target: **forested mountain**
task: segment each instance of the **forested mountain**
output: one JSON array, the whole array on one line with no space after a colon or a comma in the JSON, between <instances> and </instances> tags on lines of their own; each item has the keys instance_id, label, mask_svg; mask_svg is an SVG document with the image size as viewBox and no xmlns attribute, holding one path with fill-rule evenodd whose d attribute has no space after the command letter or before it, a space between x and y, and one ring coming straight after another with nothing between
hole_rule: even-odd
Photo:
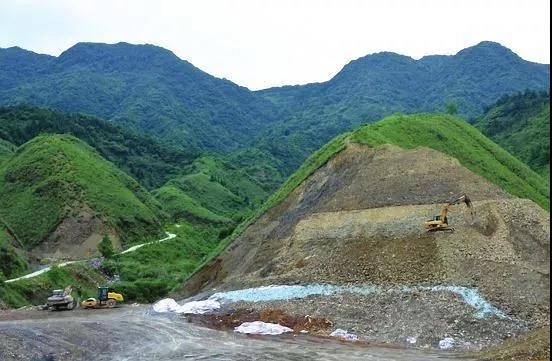
<instances>
[{"instance_id":1,"label":"forested mountain","mask_svg":"<svg viewBox=\"0 0 552 361\"><path fill-rule=\"evenodd\" d=\"M495 103L487 107L483 115L475 120L474 125L490 138L545 177L549 177L550 137L550 98L548 93L544 92L526 91L526 92L503 96Z\"/></svg>"},{"instance_id":2,"label":"forested mountain","mask_svg":"<svg viewBox=\"0 0 552 361\"><path fill-rule=\"evenodd\" d=\"M182 148L168 145L150 136L130 130L98 118L75 113L70 114L52 110L28 106L17 106L13 107L0 107L0 138L11 143L11 147L20 145L43 133L60 134L70 134L84 141L91 146L104 157L135 178L148 188L155 188L160 186L171 177L179 173L183 167L191 164L198 154ZM0 141L0 160L3 153L2 149L8 147Z\"/></svg>"},{"instance_id":3,"label":"forested mountain","mask_svg":"<svg viewBox=\"0 0 552 361\"><path fill-rule=\"evenodd\" d=\"M295 168L311 153L335 135L363 124L397 112L448 111L470 118L480 114L485 106L495 101L502 95L528 89L548 89L550 85L550 65L532 63L524 60L508 49L494 42L483 42L475 46L463 50L453 56L428 56L415 60L409 57L387 52L369 55L350 62L337 75L327 82L300 86L273 88L257 92L280 107L292 109L292 116L272 126L261 135L256 145L261 150L267 152L284 161L285 174ZM275 143L270 139L279 139Z\"/></svg>"},{"instance_id":4,"label":"forested mountain","mask_svg":"<svg viewBox=\"0 0 552 361\"><path fill-rule=\"evenodd\" d=\"M79 43L57 57L36 54L17 48L0 49L0 105L24 103L92 114L159 137L185 148L226 152L238 150L236 161L259 173L254 177L278 184L276 172L288 175L313 151L337 134L396 112L434 111L456 109L461 116L474 117L502 95L528 89L549 89L549 65L529 63L498 43L484 42L451 56L427 56L419 60L388 52L372 54L350 62L337 75L327 82L298 86L274 88L252 92L227 80L213 77L165 49L150 45ZM243 151L253 143L254 151Z\"/></svg>"},{"instance_id":5,"label":"forested mountain","mask_svg":"<svg viewBox=\"0 0 552 361\"><path fill-rule=\"evenodd\" d=\"M244 88L224 79L218 79L202 71L165 49L151 45L78 43L57 57L40 55L17 48L0 49L0 104L28 104L53 107L61 110L95 115L163 138L187 147L227 151L249 144L252 138L276 119L277 109L272 103Z\"/></svg>"}]
</instances>

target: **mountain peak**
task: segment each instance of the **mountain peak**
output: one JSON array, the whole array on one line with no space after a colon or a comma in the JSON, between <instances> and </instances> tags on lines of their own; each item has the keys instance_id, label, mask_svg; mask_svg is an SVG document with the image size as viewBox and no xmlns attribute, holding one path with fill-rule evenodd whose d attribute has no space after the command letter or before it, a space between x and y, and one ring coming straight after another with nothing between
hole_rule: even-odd
<instances>
[{"instance_id":1,"label":"mountain peak","mask_svg":"<svg viewBox=\"0 0 552 361\"><path fill-rule=\"evenodd\" d=\"M133 44L122 42L111 44L84 42L80 42L63 52L58 58L58 62L64 66L79 65L88 65L92 64L104 68L116 68L132 66L134 68L140 68L170 63L174 63L182 61L172 52L164 48L149 44Z\"/></svg>"},{"instance_id":2,"label":"mountain peak","mask_svg":"<svg viewBox=\"0 0 552 361\"><path fill-rule=\"evenodd\" d=\"M466 56L471 57L500 57L504 59L506 58L522 60L518 55L508 48L504 46L497 42L489 41L483 41L475 45L464 49L458 52L454 57L462 57Z\"/></svg>"}]
</instances>

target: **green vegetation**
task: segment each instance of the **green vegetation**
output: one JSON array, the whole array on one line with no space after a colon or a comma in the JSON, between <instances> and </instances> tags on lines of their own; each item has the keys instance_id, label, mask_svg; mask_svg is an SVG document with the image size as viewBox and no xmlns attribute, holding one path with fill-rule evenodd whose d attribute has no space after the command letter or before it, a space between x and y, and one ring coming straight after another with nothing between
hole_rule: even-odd
<instances>
[{"instance_id":1,"label":"green vegetation","mask_svg":"<svg viewBox=\"0 0 552 361\"><path fill-rule=\"evenodd\" d=\"M11 159L0 170L0 217L18 241L27 248L31 248L43 240L66 217L77 216L82 212L91 212L108 226L116 230L123 241L134 242L159 234L161 226L159 205L155 199L135 181L99 156L92 148L76 138L66 135L53 135L38 137L20 147Z\"/></svg>"},{"instance_id":2,"label":"green vegetation","mask_svg":"<svg viewBox=\"0 0 552 361\"><path fill-rule=\"evenodd\" d=\"M16 146L15 146L9 142L2 139L0 139L0 165L1 167L2 163L11 157L16 149Z\"/></svg>"},{"instance_id":3,"label":"green vegetation","mask_svg":"<svg viewBox=\"0 0 552 361\"><path fill-rule=\"evenodd\" d=\"M26 104L54 107L61 110L96 115L128 128L150 134L186 149L211 150L225 153L238 150L231 160L244 156L236 162L269 191L275 190L287 176L297 169L308 156L336 135L397 112L442 111L445 104L454 104L460 116L474 117L502 95L526 89L550 89L550 69L548 65L527 62L497 43L484 42L451 56L428 56L418 60L392 53L371 54L350 62L332 79L321 83L273 88L254 92L223 79L212 77L165 49L150 45L78 43L57 57L40 55L17 48L0 49L0 105ZM154 175L140 164L134 166L126 161L118 162L94 144L84 139L105 157L117 164L149 188L155 188L166 182L140 174L140 169ZM145 163L160 168L166 165L153 160ZM243 151L250 146L254 146L253 151Z\"/></svg>"},{"instance_id":4,"label":"green vegetation","mask_svg":"<svg viewBox=\"0 0 552 361\"><path fill-rule=\"evenodd\" d=\"M98 250L103 257L107 258L111 258L115 253L112 242L108 235L104 235L98 245Z\"/></svg>"},{"instance_id":5,"label":"green vegetation","mask_svg":"<svg viewBox=\"0 0 552 361\"><path fill-rule=\"evenodd\" d=\"M545 92L526 91L522 93L502 96L495 104L488 107L482 116L475 120L474 125L484 134L515 156L527 164L534 170L549 179L550 136L550 101L549 94Z\"/></svg>"},{"instance_id":6,"label":"green vegetation","mask_svg":"<svg viewBox=\"0 0 552 361\"><path fill-rule=\"evenodd\" d=\"M45 303L47 298L51 296L53 289L62 289L69 285L73 285L74 297L82 299L97 296L97 287L105 281L104 277L95 269L83 263L78 263L62 267L53 266L51 270L39 276L32 278L20 280L16 282L6 283L0 282L0 304L3 302L8 306L16 308L32 304L36 305Z\"/></svg>"},{"instance_id":7,"label":"green vegetation","mask_svg":"<svg viewBox=\"0 0 552 361\"><path fill-rule=\"evenodd\" d=\"M549 193L547 181L523 163L501 148L460 118L446 114L417 114L413 115L396 115L388 117L378 122L366 125L354 131L336 137L308 158L304 163L254 214L236 228L230 236L223 240L210 257L214 257L224 249L256 219L265 212L281 202L307 178L336 154L346 148L348 141L374 146L385 144L393 144L403 148L428 147L442 152L458 159L463 166L482 176L506 191L516 196L531 199L544 208L549 209Z\"/></svg>"},{"instance_id":8,"label":"green vegetation","mask_svg":"<svg viewBox=\"0 0 552 361\"><path fill-rule=\"evenodd\" d=\"M426 56L419 60L393 53L385 52L369 55L350 62L337 75L327 82L267 89L257 92L281 108L290 110L291 115L262 132L254 146L284 163L280 173L285 177L297 169L307 157L335 136L369 122L373 122L395 113L404 113L446 111L453 112L467 118L475 117L489 104L496 101L501 95L527 89L547 90L550 86L550 65L538 64L525 61L509 50L496 43L483 42L475 46L463 50L453 56Z\"/></svg>"},{"instance_id":9,"label":"green vegetation","mask_svg":"<svg viewBox=\"0 0 552 361\"><path fill-rule=\"evenodd\" d=\"M154 192L154 195L158 201L162 204L163 209L174 219L187 219L191 221L197 220L202 222L221 223L228 223L232 222L229 218L219 215L203 207L195 200L178 187L171 185L167 185Z\"/></svg>"},{"instance_id":10,"label":"green vegetation","mask_svg":"<svg viewBox=\"0 0 552 361\"><path fill-rule=\"evenodd\" d=\"M111 287L123 293L126 299L141 302L152 302L165 295L174 287L181 284L185 279L211 252L219 242L218 236L220 228L204 225L193 225L187 222L181 222L178 227L173 227L169 230L177 234L176 238L164 242L144 246L134 252L118 255L109 260L104 262L103 267L108 274L119 274L121 281Z\"/></svg>"},{"instance_id":11,"label":"green vegetation","mask_svg":"<svg viewBox=\"0 0 552 361\"><path fill-rule=\"evenodd\" d=\"M135 178L143 185L149 188L159 187L171 177L177 174L181 168L190 164L198 156L192 152L164 144L148 136L140 134L94 117L77 114L69 114L47 109L25 106L0 107L0 137L10 142L0 141L0 164L2 163L3 155L15 151L14 144L18 146L43 133L60 134L70 134L82 140L92 147L105 158L116 164L119 168Z\"/></svg>"},{"instance_id":12,"label":"green vegetation","mask_svg":"<svg viewBox=\"0 0 552 361\"><path fill-rule=\"evenodd\" d=\"M28 269L28 265L24 258L20 253L11 243L10 238L6 232L0 228L0 274L8 279L10 278L17 277Z\"/></svg>"},{"instance_id":13,"label":"green vegetation","mask_svg":"<svg viewBox=\"0 0 552 361\"><path fill-rule=\"evenodd\" d=\"M182 175L173 178L165 185L153 193L161 203L165 211L175 219L183 218L192 221L223 223L238 223L254 209L259 206L266 197L267 193L264 188L244 171L218 156L212 154L199 157L189 166L182 170Z\"/></svg>"},{"instance_id":14,"label":"green vegetation","mask_svg":"<svg viewBox=\"0 0 552 361\"><path fill-rule=\"evenodd\" d=\"M547 210L549 206L549 191L547 181L533 171L526 165L484 136L476 129L459 118L448 115L440 115L420 114L418 115L399 115L389 117L379 122L365 126L352 133L351 141L374 146L389 143L397 145L403 148L412 148L420 146L430 147L458 159L462 165L487 179L509 193L519 197L531 199Z\"/></svg>"},{"instance_id":15,"label":"green vegetation","mask_svg":"<svg viewBox=\"0 0 552 361\"><path fill-rule=\"evenodd\" d=\"M149 133L189 148L229 151L249 143L254 136L276 119L276 109L272 103L227 80L214 77L198 69L188 62L180 59L170 51L153 45L78 43L57 57L44 56L16 48L0 49L0 104L8 105L23 104L54 107L59 110L89 114L113 121L126 127Z\"/></svg>"}]
</instances>

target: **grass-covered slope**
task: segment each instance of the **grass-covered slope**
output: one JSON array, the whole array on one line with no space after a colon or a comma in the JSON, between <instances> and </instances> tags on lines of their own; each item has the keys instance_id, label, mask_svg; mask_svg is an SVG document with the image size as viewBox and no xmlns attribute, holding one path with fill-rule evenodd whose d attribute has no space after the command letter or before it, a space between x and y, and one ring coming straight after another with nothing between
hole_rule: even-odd
<instances>
[{"instance_id":1,"label":"grass-covered slope","mask_svg":"<svg viewBox=\"0 0 552 361\"><path fill-rule=\"evenodd\" d=\"M181 175L172 179L153 193L163 206L165 211L176 219L184 218L192 221L196 220L215 223L238 222L261 204L267 195L267 191L244 171L231 163L214 154L200 156L188 167L184 168Z\"/></svg>"},{"instance_id":2,"label":"grass-covered slope","mask_svg":"<svg viewBox=\"0 0 552 361\"><path fill-rule=\"evenodd\" d=\"M518 160L509 153L483 135L479 131L462 120L453 116L421 114L422 115L396 116L389 117L380 122L363 127L353 133L350 138L351 141L374 146L387 143L394 144L404 148L412 148L420 146L429 147L449 155L459 160L462 165L487 179L509 193L522 198L528 198L545 208L549 208L549 192L546 180L533 171L525 164Z\"/></svg>"},{"instance_id":3,"label":"grass-covered slope","mask_svg":"<svg viewBox=\"0 0 552 361\"><path fill-rule=\"evenodd\" d=\"M549 94L545 92L526 91L526 92L503 97L494 104L488 107L484 114L476 120L474 124L481 132L545 177L549 177L550 135L550 101Z\"/></svg>"},{"instance_id":4,"label":"grass-covered slope","mask_svg":"<svg viewBox=\"0 0 552 361\"><path fill-rule=\"evenodd\" d=\"M81 141L69 135L46 135L37 137L20 147L14 155L0 168L0 218L19 242L27 248L31 248L39 243L58 226L63 219L77 215L86 207L90 208L93 215L116 232L125 241L132 241L144 238L160 232L160 214L159 205L155 199L134 180L97 154L92 148Z\"/></svg>"},{"instance_id":5,"label":"grass-covered slope","mask_svg":"<svg viewBox=\"0 0 552 361\"><path fill-rule=\"evenodd\" d=\"M84 141L91 146L104 157L132 176L149 189L159 187L171 177L177 174L185 166L189 165L197 156L193 151L181 147L177 148L163 143L149 136L127 129L97 118L80 114L70 114L48 109L26 106L17 106L13 107L0 107L0 138L10 142L18 146L43 133L58 134L70 134ZM4 144L0 140L0 163L5 150Z\"/></svg>"},{"instance_id":6,"label":"grass-covered slope","mask_svg":"<svg viewBox=\"0 0 552 361\"><path fill-rule=\"evenodd\" d=\"M280 202L294 189L317 169L324 164L337 153L345 148L348 142L353 142L375 146L389 143L405 148L413 148L421 146L435 149L458 159L462 165L485 178L513 195L524 198L529 198L545 208L549 208L549 192L547 182L543 177L531 170L528 166L517 159L482 134L475 128L458 117L442 114L416 114L414 115L396 115L388 117L378 122L366 125L352 132L343 134L333 139L308 158L303 164L263 205L260 212L267 210Z\"/></svg>"},{"instance_id":7,"label":"grass-covered slope","mask_svg":"<svg viewBox=\"0 0 552 361\"><path fill-rule=\"evenodd\" d=\"M354 131L337 136L308 158L303 164L248 220L240 224L229 237L225 238L213 252L210 260L221 252L249 226L265 212L284 201L289 194L318 169L324 165L338 153L347 148L350 143L358 143L376 147L385 144L391 144L404 148L428 147L434 149L457 159L463 166L493 183L503 190L518 197L531 199L545 209L549 209L549 193L547 181L509 153L483 135L475 128L460 118L444 114L415 114L411 115L396 115L385 118L378 122L366 125ZM408 174L408 169L404 169L404 174ZM437 177L435 183L440 182Z\"/></svg>"},{"instance_id":8,"label":"grass-covered slope","mask_svg":"<svg viewBox=\"0 0 552 361\"><path fill-rule=\"evenodd\" d=\"M11 157L16 148L16 146L7 141L0 139L0 166L1 166L3 162Z\"/></svg>"}]
</instances>

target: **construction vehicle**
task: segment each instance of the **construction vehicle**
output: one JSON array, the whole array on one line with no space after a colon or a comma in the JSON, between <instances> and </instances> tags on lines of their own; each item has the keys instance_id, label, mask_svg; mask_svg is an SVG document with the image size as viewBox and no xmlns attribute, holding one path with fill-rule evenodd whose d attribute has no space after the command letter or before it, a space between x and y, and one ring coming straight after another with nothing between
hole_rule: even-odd
<instances>
[{"instance_id":1,"label":"construction vehicle","mask_svg":"<svg viewBox=\"0 0 552 361\"><path fill-rule=\"evenodd\" d=\"M424 225L428 232L445 231L450 232L454 232L454 228L450 227L448 223L447 215L453 205L456 205L461 203L465 203L467 207L471 210L473 216L472 204L470 199L465 193L463 195L450 202L443 206L441 210L439 215L434 216L434 218L424 222Z\"/></svg>"},{"instance_id":2,"label":"construction vehicle","mask_svg":"<svg viewBox=\"0 0 552 361\"><path fill-rule=\"evenodd\" d=\"M71 295L72 291L72 286L68 285L64 290L58 289L54 290L52 296L48 297L47 300L46 308L52 310L59 310L63 309L70 310L74 309L77 303Z\"/></svg>"},{"instance_id":3,"label":"construction vehicle","mask_svg":"<svg viewBox=\"0 0 552 361\"><path fill-rule=\"evenodd\" d=\"M103 286L98 288L98 298L89 298L85 300L81 303L81 307L89 309L92 308L112 308L116 306L118 302L123 302L124 300L122 294L114 292L109 292L109 287Z\"/></svg>"}]
</instances>

